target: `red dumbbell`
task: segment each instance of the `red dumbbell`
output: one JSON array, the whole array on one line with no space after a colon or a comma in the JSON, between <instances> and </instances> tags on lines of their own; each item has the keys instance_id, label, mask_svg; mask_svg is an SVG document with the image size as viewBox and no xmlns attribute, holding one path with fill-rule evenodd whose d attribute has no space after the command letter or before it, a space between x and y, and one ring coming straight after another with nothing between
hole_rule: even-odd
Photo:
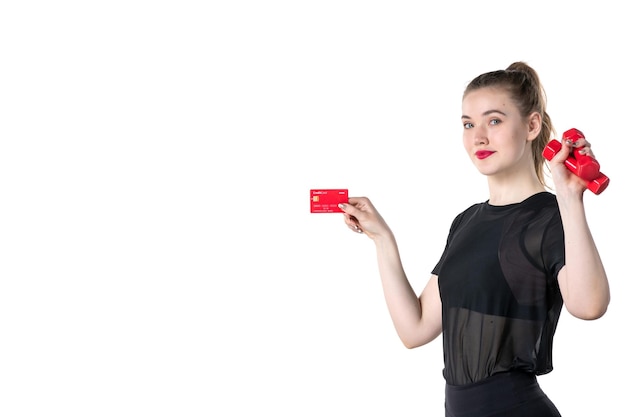
<instances>
[{"instance_id":1,"label":"red dumbbell","mask_svg":"<svg viewBox=\"0 0 626 417\"><path fill-rule=\"evenodd\" d=\"M609 184L609 178L600 171L600 166L597 160L589 155L581 155L579 149L574 148L569 157L564 162L567 168L576 175L587 181L587 188L595 194L599 194L606 189ZM543 155L547 160L551 160L560 150L562 146L561 142L554 139L549 142L543 151ZM574 128L563 133L563 139L569 140L573 143L584 137L582 132Z\"/></svg>"}]
</instances>

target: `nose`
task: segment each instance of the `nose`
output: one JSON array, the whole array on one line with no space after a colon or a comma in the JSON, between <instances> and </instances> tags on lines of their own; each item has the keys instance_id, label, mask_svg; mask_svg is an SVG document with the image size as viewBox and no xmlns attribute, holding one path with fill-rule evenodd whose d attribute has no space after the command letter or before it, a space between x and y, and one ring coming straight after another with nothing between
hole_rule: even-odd
<instances>
[{"instance_id":1,"label":"nose","mask_svg":"<svg viewBox=\"0 0 626 417\"><path fill-rule=\"evenodd\" d=\"M478 126L477 125L474 129L474 144L477 145L485 145L489 143L486 133L485 129L482 128Z\"/></svg>"}]
</instances>

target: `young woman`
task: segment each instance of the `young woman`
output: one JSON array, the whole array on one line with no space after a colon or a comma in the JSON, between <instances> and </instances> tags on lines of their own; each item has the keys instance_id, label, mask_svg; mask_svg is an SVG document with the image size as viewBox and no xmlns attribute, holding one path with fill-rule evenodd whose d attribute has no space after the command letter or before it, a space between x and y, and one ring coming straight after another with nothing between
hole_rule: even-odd
<instances>
[{"instance_id":1,"label":"young woman","mask_svg":"<svg viewBox=\"0 0 626 417\"><path fill-rule=\"evenodd\" d=\"M481 74L470 82L463 95L462 108L463 143L468 155L480 173L487 177L490 199L466 209L453 220L442 256L432 271L432 276L419 296L413 290L405 274L393 233L367 197L354 197L342 206L346 223L353 231L367 235L374 241L385 299L397 333L406 347L415 348L430 342L443 332L444 376L446 382L445 411L447 417L560 416L559 411L538 385L536 376L552 371L552 341L563 304L573 316L586 320L598 319L606 312L610 296L606 274L587 222L583 202L586 183L567 170L563 162L573 148L593 157L589 143L584 138L575 143L564 142L561 150L549 163L555 192L549 192L544 179L543 149L555 132L546 110L544 90L534 69L522 62L515 62L506 69Z\"/></svg>"}]
</instances>

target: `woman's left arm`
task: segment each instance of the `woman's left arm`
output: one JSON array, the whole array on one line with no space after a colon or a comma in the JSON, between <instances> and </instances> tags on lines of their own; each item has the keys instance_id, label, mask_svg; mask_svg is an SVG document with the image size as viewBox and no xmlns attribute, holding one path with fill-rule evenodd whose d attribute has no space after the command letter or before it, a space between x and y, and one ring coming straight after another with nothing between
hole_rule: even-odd
<instances>
[{"instance_id":1,"label":"woman's left arm","mask_svg":"<svg viewBox=\"0 0 626 417\"><path fill-rule=\"evenodd\" d=\"M595 243L587 221L583 200L583 194L586 188L586 182L567 170L563 163L569 154L572 145L580 148L583 153L593 156L588 143L584 138L575 144L563 143L563 148L553 159L550 164L555 187L557 200L563 224L565 243L565 265L559 273L558 279L565 306L573 316L586 320L592 320L602 317L607 310L610 300L610 292L608 280L601 258Z\"/></svg>"}]
</instances>

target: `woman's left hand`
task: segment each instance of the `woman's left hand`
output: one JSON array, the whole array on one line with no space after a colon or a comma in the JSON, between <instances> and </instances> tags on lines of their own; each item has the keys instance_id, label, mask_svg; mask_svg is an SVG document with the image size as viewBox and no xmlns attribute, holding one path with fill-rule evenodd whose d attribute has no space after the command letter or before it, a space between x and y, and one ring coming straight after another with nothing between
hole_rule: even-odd
<instances>
[{"instance_id":1,"label":"woman's left hand","mask_svg":"<svg viewBox=\"0 0 626 417\"><path fill-rule=\"evenodd\" d=\"M565 162L570 157L576 161L575 164L585 163L585 157L590 157L595 159L590 143L586 138L581 138L574 142L563 139L561 149L552 159L549 163L552 177L557 193L562 192L566 192L581 196L587 187L587 181L577 176L566 167ZM575 158L572 153L578 154L578 159Z\"/></svg>"}]
</instances>

